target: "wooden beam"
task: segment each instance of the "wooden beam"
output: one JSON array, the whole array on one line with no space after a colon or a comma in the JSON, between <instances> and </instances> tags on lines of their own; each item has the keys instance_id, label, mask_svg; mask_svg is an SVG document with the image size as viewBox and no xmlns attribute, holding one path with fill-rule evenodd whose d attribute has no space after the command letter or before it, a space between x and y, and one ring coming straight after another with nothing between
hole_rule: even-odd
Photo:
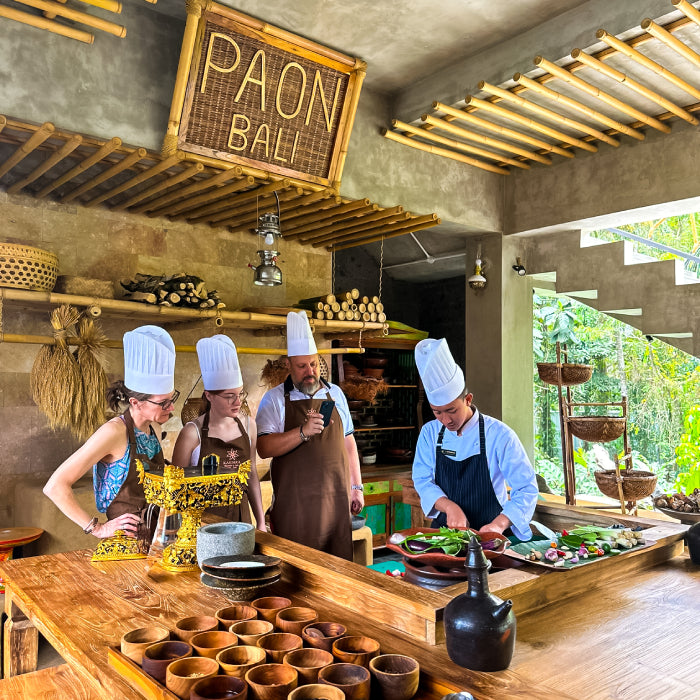
<instances>
[{"instance_id":1,"label":"wooden beam","mask_svg":"<svg viewBox=\"0 0 700 700\"><path fill-rule=\"evenodd\" d=\"M202 173L204 169L204 165L200 163L195 163L182 171L165 179L149 188L137 193L128 199L111 207L112 210L117 211L126 209L165 190Z\"/></svg>"},{"instance_id":2,"label":"wooden beam","mask_svg":"<svg viewBox=\"0 0 700 700\"><path fill-rule=\"evenodd\" d=\"M475 146L471 146L458 141L441 136L425 129L394 119L392 123L393 128L432 140L449 148L454 148L513 166L524 169L530 169L529 164Z\"/></svg>"},{"instance_id":3,"label":"wooden beam","mask_svg":"<svg viewBox=\"0 0 700 700\"><path fill-rule=\"evenodd\" d=\"M12 153L0 166L0 177L2 177L18 164L28 155L55 133L55 126L50 122L46 122Z\"/></svg>"},{"instance_id":4,"label":"wooden beam","mask_svg":"<svg viewBox=\"0 0 700 700\"><path fill-rule=\"evenodd\" d=\"M644 113L576 76L566 69L559 66L541 56L535 56L534 64L558 78L615 108L651 126L664 133L670 133L670 127L657 119Z\"/></svg>"},{"instance_id":5,"label":"wooden beam","mask_svg":"<svg viewBox=\"0 0 700 700\"><path fill-rule=\"evenodd\" d=\"M490 94L517 105L527 110L556 122L591 135L615 147L619 146L619 141L585 123L572 119L521 97L508 90L493 85L484 81L480 81L477 88Z\"/></svg>"},{"instance_id":6,"label":"wooden beam","mask_svg":"<svg viewBox=\"0 0 700 700\"><path fill-rule=\"evenodd\" d=\"M571 57L580 61L592 69L626 86L650 100L655 102L669 111L673 112L677 116L694 125L699 123L698 119L684 109L620 71L587 54L576 47L571 53Z\"/></svg>"},{"instance_id":7,"label":"wooden beam","mask_svg":"<svg viewBox=\"0 0 700 700\"><path fill-rule=\"evenodd\" d=\"M40 17L2 5L0 5L0 17L4 17L37 28L41 29L88 44L92 44L94 40L94 36L87 32L69 27L43 17Z\"/></svg>"},{"instance_id":8,"label":"wooden beam","mask_svg":"<svg viewBox=\"0 0 700 700\"><path fill-rule=\"evenodd\" d=\"M76 134L69 139L63 146L37 167L28 175L8 188L8 193L13 194L18 193L25 187L33 182L64 159L78 147L82 143L83 138L80 134Z\"/></svg>"}]
</instances>

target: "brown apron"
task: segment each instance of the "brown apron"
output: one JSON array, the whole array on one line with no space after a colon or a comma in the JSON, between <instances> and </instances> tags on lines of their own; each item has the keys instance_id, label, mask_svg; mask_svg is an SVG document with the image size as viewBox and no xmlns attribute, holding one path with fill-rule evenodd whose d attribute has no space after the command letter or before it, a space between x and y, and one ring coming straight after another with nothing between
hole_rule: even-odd
<instances>
[{"instance_id":1,"label":"brown apron","mask_svg":"<svg viewBox=\"0 0 700 700\"><path fill-rule=\"evenodd\" d=\"M136 459L142 460L145 470L163 471L165 464L162 449L151 458L144 454L137 453L137 446L133 419L128 408L123 415L126 427L130 451L130 461L127 476L120 489L106 510L107 519L111 520L125 513L139 514L145 524L145 513L147 506L142 483L140 483L135 463ZM148 539L149 543L152 536L152 530ZM154 434L151 426L150 431Z\"/></svg>"},{"instance_id":2,"label":"brown apron","mask_svg":"<svg viewBox=\"0 0 700 700\"><path fill-rule=\"evenodd\" d=\"M352 561L352 544L350 502L350 481L342 420L335 406L332 415L332 422L323 431L284 455L273 458L271 465L271 479L275 496L270 514L271 528L274 534L322 551L347 559ZM301 426L305 421L310 410L319 411L322 399L290 400L290 393L294 388L289 376L284 384L285 400L285 432ZM331 399L329 391L326 398Z\"/></svg>"},{"instance_id":3,"label":"brown apron","mask_svg":"<svg viewBox=\"0 0 700 700\"><path fill-rule=\"evenodd\" d=\"M218 473L237 472L239 465L250 459L250 439L240 420L236 416L235 419L241 432L240 436L229 442L225 442L218 438L209 437L209 410L204 415L204 420L201 432L200 452L197 466L201 468L203 459L211 455L217 455L219 459ZM229 521L252 523L247 492L247 488L245 487L240 505L221 506L207 509L207 513L222 517Z\"/></svg>"}]
</instances>

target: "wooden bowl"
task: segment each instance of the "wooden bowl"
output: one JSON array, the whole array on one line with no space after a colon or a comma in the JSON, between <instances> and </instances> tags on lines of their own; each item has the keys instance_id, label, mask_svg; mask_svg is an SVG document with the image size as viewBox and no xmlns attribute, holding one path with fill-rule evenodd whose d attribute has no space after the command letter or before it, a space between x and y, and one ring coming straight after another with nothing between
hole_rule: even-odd
<instances>
[{"instance_id":1,"label":"wooden bowl","mask_svg":"<svg viewBox=\"0 0 700 700\"><path fill-rule=\"evenodd\" d=\"M245 679L252 691L253 696L258 700L286 700L290 692L298 686L298 674L294 668L280 663L271 663L258 666L246 672Z\"/></svg>"},{"instance_id":2,"label":"wooden bowl","mask_svg":"<svg viewBox=\"0 0 700 700\"><path fill-rule=\"evenodd\" d=\"M245 621L257 618L257 611L252 607L248 605L233 605L218 609L214 614L223 629L229 629L232 624L239 621Z\"/></svg>"},{"instance_id":3,"label":"wooden bowl","mask_svg":"<svg viewBox=\"0 0 700 700\"><path fill-rule=\"evenodd\" d=\"M132 630L124 634L121 638L120 648L122 653L136 663L141 664L144 650L153 644L168 640L170 636L169 630L157 625L152 625Z\"/></svg>"},{"instance_id":4,"label":"wooden bowl","mask_svg":"<svg viewBox=\"0 0 700 700\"><path fill-rule=\"evenodd\" d=\"M241 644L257 646L257 640L264 636L273 632L274 626L272 623L265 620L254 619L252 620L244 620L233 623L228 630L237 635Z\"/></svg>"},{"instance_id":5,"label":"wooden bowl","mask_svg":"<svg viewBox=\"0 0 700 700\"><path fill-rule=\"evenodd\" d=\"M200 657L190 657L174 661L166 668L166 678L165 682L167 689L183 700L189 700L192 687L201 679L216 676L219 670L219 665L215 659Z\"/></svg>"},{"instance_id":6,"label":"wooden bowl","mask_svg":"<svg viewBox=\"0 0 700 700\"><path fill-rule=\"evenodd\" d=\"M326 684L311 684L300 686L288 695L288 700L345 700L345 696L342 690Z\"/></svg>"},{"instance_id":7,"label":"wooden bowl","mask_svg":"<svg viewBox=\"0 0 700 700\"><path fill-rule=\"evenodd\" d=\"M347 700L370 700L371 675L368 669L362 666L348 663L337 663L322 668L319 672L319 684L325 684L340 689L344 694Z\"/></svg>"},{"instance_id":8,"label":"wooden bowl","mask_svg":"<svg viewBox=\"0 0 700 700\"><path fill-rule=\"evenodd\" d=\"M320 669L334 662L334 658L331 653L321 649L313 648L302 648L289 652L284 656L283 663L293 667L297 671L300 684L308 684L317 682Z\"/></svg>"},{"instance_id":9,"label":"wooden bowl","mask_svg":"<svg viewBox=\"0 0 700 700\"><path fill-rule=\"evenodd\" d=\"M370 660L380 654L380 643L371 638L363 636L346 636L337 640L333 643L332 650L333 655L337 658L340 663L355 664L368 668Z\"/></svg>"},{"instance_id":10,"label":"wooden bowl","mask_svg":"<svg viewBox=\"0 0 700 700\"><path fill-rule=\"evenodd\" d=\"M215 630L196 634L190 639L190 643L199 656L215 659L218 653L224 649L237 645L239 640L235 634L229 631L219 631Z\"/></svg>"},{"instance_id":11,"label":"wooden bowl","mask_svg":"<svg viewBox=\"0 0 700 700\"><path fill-rule=\"evenodd\" d=\"M143 658L141 664L143 671L152 677L164 686L166 677L166 669L173 661L187 657L191 657L194 652L193 648L189 643L181 641L165 641L148 646L143 654Z\"/></svg>"},{"instance_id":12,"label":"wooden bowl","mask_svg":"<svg viewBox=\"0 0 700 700\"><path fill-rule=\"evenodd\" d=\"M193 686L190 692L190 700L246 700L248 693L248 687L245 681L240 678L229 676L215 676L197 681Z\"/></svg>"},{"instance_id":13,"label":"wooden bowl","mask_svg":"<svg viewBox=\"0 0 700 700\"><path fill-rule=\"evenodd\" d=\"M189 642L193 636L201 632L217 630L219 622L215 617L202 615L182 618L176 621L174 632L175 636L180 640Z\"/></svg>"},{"instance_id":14,"label":"wooden bowl","mask_svg":"<svg viewBox=\"0 0 700 700\"><path fill-rule=\"evenodd\" d=\"M302 638L298 635L287 633L274 633L264 636L257 641L257 646L266 651L269 663L277 663L281 664L286 654L291 651L302 648L303 644Z\"/></svg>"},{"instance_id":15,"label":"wooden bowl","mask_svg":"<svg viewBox=\"0 0 700 700\"><path fill-rule=\"evenodd\" d=\"M347 629L339 623L335 622L315 622L306 626L302 631L302 638L307 645L316 648L331 652L333 644L336 640L342 637L347 633Z\"/></svg>"},{"instance_id":16,"label":"wooden bowl","mask_svg":"<svg viewBox=\"0 0 700 700\"><path fill-rule=\"evenodd\" d=\"M370 672L376 680L382 696L386 700L409 700L415 696L418 690L420 674L420 668L418 662L411 657L398 654L384 654L371 659L369 665Z\"/></svg>"},{"instance_id":17,"label":"wooden bowl","mask_svg":"<svg viewBox=\"0 0 700 700\"><path fill-rule=\"evenodd\" d=\"M292 601L284 597L270 596L256 599L251 602L251 606L257 611L258 616L274 624L276 616L279 611L292 605Z\"/></svg>"},{"instance_id":18,"label":"wooden bowl","mask_svg":"<svg viewBox=\"0 0 700 700\"><path fill-rule=\"evenodd\" d=\"M256 646L243 645L239 645L222 650L216 657L216 659L225 675L244 678L247 672L256 666L264 664L266 660L266 654L264 650Z\"/></svg>"},{"instance_id":19,"label":"wooden bowl","mask_svg":"<svg viewBox=\"0 0 700 700\"><path fill-rule=\"evenodd\" d=\"M276 615L275 626L282 632L286 632L297 635L300 635L303 629L309 624L318 620L318 614L313 608L292 606L281 610Z\"/></svg>"}]
</instances>

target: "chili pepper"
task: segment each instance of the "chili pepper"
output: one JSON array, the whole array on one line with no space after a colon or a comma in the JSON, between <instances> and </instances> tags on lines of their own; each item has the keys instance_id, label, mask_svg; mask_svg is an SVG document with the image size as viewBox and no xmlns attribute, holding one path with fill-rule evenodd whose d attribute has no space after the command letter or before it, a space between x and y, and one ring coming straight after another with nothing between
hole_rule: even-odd
<instances>
[{"instance_id":1,"label":"chili pepper","mask_svg":"<svg viewBox=\"0 0 700 700\"><path fill-rule=\"evenodd\" d=\"M561 550L557 549L557 555L561 557L563 557L565 556L565 552Z\"/></svg>"},{"instance_id":2,"label":"chili pepper","mask_svg":"<svg viewBox=\"0 0 700 700\"><path fill-rule=\"evenodd\" d=\"M566 530L562 530L562 536L568 536L569 534Z\"/></svg>"},{"instance_id":3,"label":"chili pepper","mask_svg":"<svg viewBox=\"0 0 700 700\"><path fill-rule=\"evenodd\" d=\"M599 548L596 553L599 556L603 556L605 555L605 551L604 550Z\"/></svg>"}]
</instances>

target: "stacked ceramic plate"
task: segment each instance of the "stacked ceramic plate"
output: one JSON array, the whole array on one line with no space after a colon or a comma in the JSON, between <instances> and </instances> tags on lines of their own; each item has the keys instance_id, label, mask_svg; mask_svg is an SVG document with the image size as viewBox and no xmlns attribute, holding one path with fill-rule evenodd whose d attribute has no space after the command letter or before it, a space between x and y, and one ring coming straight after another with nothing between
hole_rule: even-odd
<instances>
[{"instance_id":1,"label":"stacked ceramic plate","mask_svg":"<svg viewBox=\"0 0 700 700\"><path fill-rule=\"evenodd\" d=\"M279 581L281 574L280 559L263 555L251 554L253 555L227 555L214 557L203 560L201 566L202 572L200 577L203 584L207 586L218 590L229 599L236 600L251 600L259 596L260 590Z\"/></svg>"}]
</instances>

